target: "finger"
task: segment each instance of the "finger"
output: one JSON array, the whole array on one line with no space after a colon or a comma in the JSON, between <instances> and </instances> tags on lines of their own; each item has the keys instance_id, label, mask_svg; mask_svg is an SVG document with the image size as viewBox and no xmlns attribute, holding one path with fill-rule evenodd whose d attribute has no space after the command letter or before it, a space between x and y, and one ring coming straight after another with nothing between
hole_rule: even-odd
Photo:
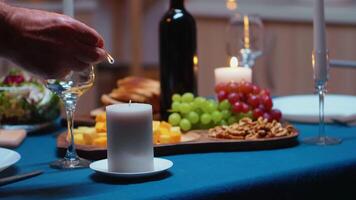
<instances>
[{"instance_id":1,"label":"finger","mask_svg":"<svg viewBox=\"0 0 356 200\"><path fill-rule=\"evenodd\" d=\"M82 43L76 42L75 43L73 50L73 54L76 58L82 62L91 64L95 64L100 62L104 60L106 57L106 52L104 49L96 47L89 46Z\"/></svg>"},{"instance_id":2,"label":"finger","mask_svg":"<svg viewBox=\"0 0 356 200\"><path fill-rule=\"evenodd\" d=\"M87 45L102 48L104 47L104 40L100 34L96 31L90 27L78 21L74 21L73 24L75 32L76 30L75 38L79 41L86 44Z\"/></svg>"}]
</instances>

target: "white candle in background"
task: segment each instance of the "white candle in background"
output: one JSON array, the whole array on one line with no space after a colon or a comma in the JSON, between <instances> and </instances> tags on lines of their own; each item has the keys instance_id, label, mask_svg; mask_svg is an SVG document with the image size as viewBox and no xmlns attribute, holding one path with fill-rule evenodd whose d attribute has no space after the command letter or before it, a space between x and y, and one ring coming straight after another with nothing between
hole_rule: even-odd
<instances>
[{"instance_id":1,"label":"white candle in background","mask_svg":"<svg viewBox=\"0 0 356 200\"><path fill-rule=\"evenodd\" d=\"M317 82L324 83L327 81L328 77L328 62L327 58L326 37L325 25L324 6L324 0L314 0L314 18L313 23L314 33L313 37L314 41L314 53L313 60L314 74L314 78Z\"/></svg>"},{"instance_id":2,"label":"white candle in background","mask_svg":"<svg viewBox=\"0 0 356 200\"><path fill-rule=\"evenodd\" d=\"M236 57L232 57L230 61L230 67L223 67L215 69L215 84L217 84L221 82L232 82L230 81L238 82L243 81L252 82L252 69L245 67L238 67L238 61Z\"/></svg>"},{"instance_id":3,"label":"white candle in background","mask_svg":"<svg viewBox=\"0 0 356 200\"><path fill-rule=\"evenodd\" d=\"M63 14L73 17L74 17L74 0L62 0L63 10Z\"/></svg>"},{"instance_id":4,"label":"white candle in background","mask_svg":"<svg viewBox=\"0 0 356 200\"><path fill-rule=\"evenodd\" d=\"M119 104L108 106L106 107L107 123L107 144L108 166L108 170L112 172L131 173L144 172L153 170L153 147L152 124L152 106L148 104L128 103L130 104Z\"/></svg>"}]
</instances>

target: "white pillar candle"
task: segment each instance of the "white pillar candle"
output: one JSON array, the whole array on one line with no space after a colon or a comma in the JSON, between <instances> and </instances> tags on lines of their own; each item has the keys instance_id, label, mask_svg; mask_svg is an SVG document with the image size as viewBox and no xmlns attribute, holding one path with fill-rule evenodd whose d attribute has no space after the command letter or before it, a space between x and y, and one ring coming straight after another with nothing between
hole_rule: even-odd
<instances>
[{"instance_id":1,"label":"white pillar candle","mask_svg":"<svg viewBox=\"0 0 356 200\"><path fill-rule=\"evenodd\" d=\"M223 67L215 69L215 84L217 84L221 82L232 82L230 81L238 82L245 80L243 81L251 82L252 80L252 71L250 68L242 67Z\"/></svg>"},{"instance_id":2,"label":"white pillar candle","mask_svg":"<svg viewBox=\"0 0 356 200\"><path fill-rule=\"evenodd\" d=\"M314 0L314 19L313 23L314 31L314 55L313 59L314 75L314 79L319 83L324 83L327 81L328 77L328 63L327 58L326 37L325 25L324 4L324 0Z\"/></svg>"},{"instance_id":3,"label":"white pillar candle","mask_svg":"<svg viewBox=\"0 0 356 200\"><path fill-rule=\"evenodd\" d=\"M117 104L106 107L107 123L107 140L108 170L112 172L131 173L151 171L153 170L153 153L152 118L152 106L148 104L129 103L131 104Z\"/></svg>"}]
</instances>

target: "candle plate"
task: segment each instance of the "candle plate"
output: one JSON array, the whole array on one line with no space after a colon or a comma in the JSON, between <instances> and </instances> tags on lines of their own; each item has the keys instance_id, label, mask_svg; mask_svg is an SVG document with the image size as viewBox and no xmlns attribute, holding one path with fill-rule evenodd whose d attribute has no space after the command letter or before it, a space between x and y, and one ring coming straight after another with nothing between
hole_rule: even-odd
<instances>
[{"instance_id":1,"label":"candle plate","mask_svg":"<svg viewBox=\"0 0 356 200\"><path fill-rule=\"evenodd\" d=\"M154 170L152 171L142 172L132 173L128 173L112 172L108 171L108 163L107 159L100 160L92 163L90 164L90 168L96 172L98 173L106 176L110 176L120 178L139 178L151 176L161 173L167 170L173 166L173 162L169 160L161 158L154 158Z\"/></svg>"}]
</instances>

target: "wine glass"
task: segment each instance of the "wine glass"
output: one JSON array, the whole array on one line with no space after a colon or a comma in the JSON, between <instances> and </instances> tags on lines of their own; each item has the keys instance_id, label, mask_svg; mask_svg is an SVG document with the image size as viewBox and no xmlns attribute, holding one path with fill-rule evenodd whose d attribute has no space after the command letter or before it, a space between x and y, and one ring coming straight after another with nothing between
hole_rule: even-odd
<instances>
[{"instance_id":1,"label":"wine glass","mask_svg":"<svg viewBox=\"0 0 356 200\"><path fill-rule=\"evenodd\" d=\"M70 71L64 78L60 79L47 79L45 82L46 87L60 97L61 100L63 101L66 112L67 120L67 129L68 127L67 137L70 141L69 145L67 149L65 157L51 163L50 166L54 168L65 169L82 168L89 167L90 161L77 156L74 140L73 130L74 120L74 114L79 97L92 87L95 79L94 67L92 66L88 68L81 71ZM115 61L112 56L108 53L106 53L107 61L112 65Z\"/></svg>"},{"instance_id":2,"label":"wine glass","mask_svg":"<svg viewBox=\"0 0 356 200\"><path fill-rule=\"evenodd\" d=\"M70 141L64 158L58 160L51 163L50 166L54 168L66 169L89 167L90 161L83 159L78 157L75 147L73 131L74 114L76 107L77 102L80 96L93 86L95 75L93 66L90 67L81 71L72 71L62 79L50 79L46 80L46 87L60 97L64 104L65 109L67 118L67 123L68 133L67 137Z\"/></svg>"},{"instance_id":3,"label":"wine glass","mask_svg":"<svg viewBox=\"0 0 356 200\"><path fill-rule=\"evenodd\" d=\"M305 138L303 141L305 144L320 145L333 145L341 143L341 139L333 137L327 136L326 137L325 130L325 122L324 105L327 82L329 78L329 62L327 52L318 52L314 51L312 57L314 80L315 87L319 98L319 125L318 136ZM316 64L316 59L321 58L322 59L323 57L323 55L326 61L325 63L326 67L321 65L324 63L319 61L317 62L321 64ZM317 56L314 54L319 54L318 58L315 57ZM325 57L326 54L326 59Z\"/></svg>"},{"instance_id":4,"label":"wine glass","mask_svg":"<svg viewBox=\"0 0 356 200\"><path fill-rule=\"evenodd\" d=\"M255 65L255 61L258 57L262 55L263 45L264 40L263 37L263 24L260 18L256 15L244 15L240 13L236 13L230 20L226 31L227 35L226 40L227 48L227 52L230 57L237 57L241 66L251 68Z\"/></svg>"}]
</instances>

